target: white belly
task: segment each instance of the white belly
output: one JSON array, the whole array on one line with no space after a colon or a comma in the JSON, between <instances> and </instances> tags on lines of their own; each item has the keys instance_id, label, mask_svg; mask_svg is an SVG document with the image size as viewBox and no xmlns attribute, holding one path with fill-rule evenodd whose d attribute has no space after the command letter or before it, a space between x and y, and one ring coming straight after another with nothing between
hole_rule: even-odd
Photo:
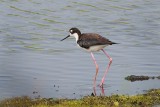
<instances>
[{"instance_id":1,"label":"white belly","mask_svg":"<svg viewBox=\"0 0 160 107\"><path fill-rule=\"evenodd\" d=\"M95 45L97 46L92 46L88 49L86 50L89 52L93 52L98 51L102 49L108 45Z\"/></svg>"}]
</instances>

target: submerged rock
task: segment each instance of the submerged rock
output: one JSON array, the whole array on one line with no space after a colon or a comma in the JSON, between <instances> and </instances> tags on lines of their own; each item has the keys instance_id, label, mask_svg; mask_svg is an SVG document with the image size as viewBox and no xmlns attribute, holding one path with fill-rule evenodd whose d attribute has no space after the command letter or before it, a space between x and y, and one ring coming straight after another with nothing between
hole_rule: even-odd
<instances>
[{"instance_id":1,"label":"submerged rock","mask_svg":"<svg viewBox=\"0 0 160 107\"><path fill-rule=\"evenodd\" d=\"M141 81L150 79L150 77L148 76L138 76L133 75L125 77L125 79L132 82L137 81Z\"/></svg>"},{"instance_id":2,"label":"submerged rock","mask_svg":"<svg viewBox=\"0 0 160 107\"><path fill-rule=\"evenodd\" d=\"M137 81L141 81L151 79L156 79L154 78L160 79L160 76L155 77L157 76L141 76L131 75L126 77L125 78L125 79L132 82Z\"/></svg>"},{"instance_id":3,"label":"submerged rock","mask_svg":"<svg viewBox=\"0 0 160 107\"><path fill-rule=\"evenodd\" d=\"M157 79L160 79L160 76L157 76Z\"/></svg>"}]
</instances>

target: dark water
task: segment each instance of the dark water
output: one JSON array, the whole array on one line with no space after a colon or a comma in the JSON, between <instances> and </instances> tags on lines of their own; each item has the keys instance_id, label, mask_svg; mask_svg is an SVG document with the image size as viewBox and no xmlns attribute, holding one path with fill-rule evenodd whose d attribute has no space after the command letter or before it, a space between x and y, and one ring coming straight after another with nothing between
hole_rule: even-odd
<instances>
[{"instance_id":1,"label":"dark water","mask_svg":"<svg viewBox=\"0 0 160 107\"><path fill-rule=\"evenodd\" d=\"M153 88L160 88L160 81L156 79L152 80L136 82L130 82L123 79L129 75L139 75L156 76L160 75L160 0L140 0L136 1L120 0L100 0L88 1L82 0L78 1L70 0L63 1L47 0L0 0L0 77L0 97L2 98L26 95L33 97L42 96L40 97L69 98L80 98L81 96L90 95L93 91L92 87L93 85L93 77L95 73L95 66L91 58L90 54L78 48L75 44L75 39L70 38L62 42L58 41L68 35L68 30L72 27L78 27L83 32L96 32L110 39L111 40L120 44L107 47L105 49L113 59L113 63L105 81L104 88L105 95L118 94L131 94L131 95L144 92L146 90ZM99 84L108 63L108 60L102 52L97 52L95 55L100 68L96 83ZM101 89L97 86L96 89L97 96L101 94Z\"/></svg>"}]
</instances>

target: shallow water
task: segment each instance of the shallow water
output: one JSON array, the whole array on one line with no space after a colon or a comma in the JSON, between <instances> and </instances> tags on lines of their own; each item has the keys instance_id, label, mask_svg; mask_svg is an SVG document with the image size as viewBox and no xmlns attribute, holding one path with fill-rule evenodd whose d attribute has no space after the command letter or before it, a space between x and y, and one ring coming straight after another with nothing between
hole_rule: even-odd
<instances>
[{"instance_id":1,"label":"shallow water","mask_svg":"<svg viewBox=\"0 0 160 107\"><path fill-rule=\"evenodd\" d=\"M69 0L65 1L39 0L22 0L24 1L16 0L0 0L0 69L0 98L27 95L33 97L41 96L42 97L67 98L79 98L86 95L90 95L93 91L93 77L95 73L95 66L91 58L90 54L78 48L75 44L75 39L70 38L62 42L58 41L68 35L68 30L72 27L78 27L83 32L93 32L98 33L119 44L110 46L105 49L113 59L113 62L105 80L104 89L105 95L118 94L135 94L144 92L146 90L153 88L160 88L159 80L157 79L145 81L131 82L125 80L124 78L129 75L139 75L156 76L160 75L160 34L159 30L160 26L160 0L154 0L153 1L147 0L131 1L125 0L121 1L117 0L108 0L110 1L102 0L86 1L82 0L78 1ZM94 53L100 68L97 79L97 84L99 84L108 63L108 60L102 52ZM97 86L96 90L97 95L102 94L101 89Z\"/></svg>"}]
</instances>

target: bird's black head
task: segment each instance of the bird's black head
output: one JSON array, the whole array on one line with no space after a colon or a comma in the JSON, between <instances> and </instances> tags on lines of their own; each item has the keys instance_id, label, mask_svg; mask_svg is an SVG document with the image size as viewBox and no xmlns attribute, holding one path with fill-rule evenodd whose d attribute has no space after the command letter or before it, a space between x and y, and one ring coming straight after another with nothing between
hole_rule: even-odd
<instances>
[{"instance_id":1,"label":"bird's black head","mask_svg":"<svg viewBox=\"0 0 160 107\"><path fill-rule=\"evenodd\" d=\"M78 33L76 34L81 35L81 33L79 29L75 27L72 28L68 31L73 35L74 33Z\"/></svg>"},{"instance_id":2,"label":"bird's black head","mask_svg":"<svg viewBox=\"0 0 160 107\"><path fill-rule=\"evenodd\" d=\"M61 40L62 41L71 36L75 37L76 38L76 42L79 38L79 37L81 34L80 30L77 28L74 27L70 29L69 32L70 34L68 36Z\"/></svg>"}]
</instances>

